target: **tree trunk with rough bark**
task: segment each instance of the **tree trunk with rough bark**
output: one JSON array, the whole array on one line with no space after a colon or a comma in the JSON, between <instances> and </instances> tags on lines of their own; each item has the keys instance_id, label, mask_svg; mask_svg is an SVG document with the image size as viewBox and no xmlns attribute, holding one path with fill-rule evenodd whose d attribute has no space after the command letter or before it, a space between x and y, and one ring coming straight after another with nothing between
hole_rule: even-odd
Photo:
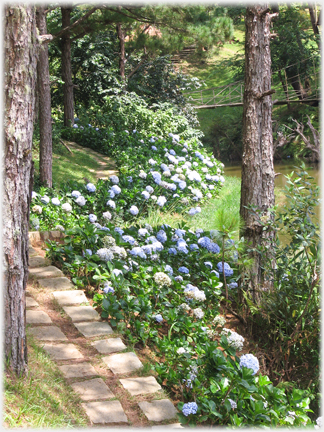
<instances>
[{"instance_id":1,"label":"tree trunk with rough bark","mask_svg":"<svg viewBox=\"0 0 324 432\"><path fill-rule=\"evenodd\" d=\"M40 179L41 183L49 187L52 187L52 127L51 106L50 83L48 48L48 44L44 43L40 48L39 56L37 66L38 101L39 107L40 150L39 159L39 163ZM45 12L46 7L42 5L37 7L37 24L40 35L47 35L46 15Z\"/></svg>"},{"instance_id":2,"label":"tree trunk with rough bark","mask_svg":"<svg viewBox=\"0 0 324 432\"><path fill-rule=\"evenodd\" d=\"M18 375L25 374L27 370L27 361L25 295L25 291L28 275L28 232L30 197L30 186L32 171L32 146L33 120L35 104L35 94L38 42L36 28L35 6L12 5L5 8L4 56L5 98L4 134L3 217L4 284L4 296L5 338L4 342L6 365Z\"/></svg>"},{"instance_id":3,"label":"tree trunk with rough bark","mask_svg":"<svg viewBox=\"0 0 324 432\"><path fill-rule=\"evenodd\" d=\"M270 20L273 15L269 15L267 5L255 5L247 7L246 15L245 54L245 84L243 108L243 146L240 214L245 223L242 234L252 250L250 254L254 261L249 274L249 289L255 302L259 302L261 295L261 291L269 286L262 271L263 259L269 258L274 265L272 247L275 233L271 230L263 230L263 223L274 218L267 210L274 205L274 179L273 154L272 122L271 77L270 37ZM260 246L268 247L263 256L255 250ZM256 213L246 207L252 205L262 213Z\"/></svg>"},{"instance_id":4,"label":"tree trunk with rough bark","mask_svg":"<svg viewBox=\"0 0 324 432\"><path fill-rule=\"evenodd\" d=\"M64 102L64 126L73 126L74 122L74 111L73 88L72 76L71 57L71 46L70 31L68 31L63 34L62 39L62 78L64 82ZM62 29L71 25L71 18L72 6L65 6L61 7L62 17Z\"/></svg>"},{"instance_id":5,"label":"tree trunk with rough bark","mask_svg":"<svg viewBox=\"0 0 324 432\"><path fill-rule=\"evenodd\" d=\"M123 81L125 81L125 59L126 61L125 52L125 35L123 31L121 23L117 23L116 28L119 41L119 67L120 75Z\"/></svg>"}]
</instances>

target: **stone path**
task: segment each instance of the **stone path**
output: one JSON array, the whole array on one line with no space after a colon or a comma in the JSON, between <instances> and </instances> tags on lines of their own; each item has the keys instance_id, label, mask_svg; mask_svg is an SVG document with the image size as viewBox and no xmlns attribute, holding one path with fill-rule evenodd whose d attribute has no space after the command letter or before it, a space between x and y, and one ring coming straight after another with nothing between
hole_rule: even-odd
<instances>
[{"instance_id":1,"label":"stone path","mask_svg":"<svg viewBox=\"0 0 324 432\"><path fill-rule=\"evenodd\" d=\"M83 291L76 289L60 270L51 265L30 246L30 259L31 263L26 301L26 318L30 333L38 340L48 354L56 363L73 391L80 395L80 402L88 417L90 425L129 426L135 425L142 427L170 429L183 427L177 421L177 410L169 399L166 399L161 387L153 376L143 376L143 364L135 352L127 351L127 347L106 321L102 321L98 313L93 309ZM72 326L74 330L67 332L68 326ZM131 412L130 405L135 408Z\"/></svg>"}]
</instances>

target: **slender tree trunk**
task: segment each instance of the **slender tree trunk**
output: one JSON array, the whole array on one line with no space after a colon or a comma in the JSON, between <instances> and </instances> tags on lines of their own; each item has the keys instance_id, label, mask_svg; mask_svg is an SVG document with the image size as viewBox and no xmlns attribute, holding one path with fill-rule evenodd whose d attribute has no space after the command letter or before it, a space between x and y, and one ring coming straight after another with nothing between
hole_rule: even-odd
<instances>
[{"instance_id":1,"label":"slender tree trunk","mask_svg":"<svg viewBox=\"0 0 324 432\"><path fill-rule=\"evenodd\" d=\"M64 82L64 126L73 126L74 122L74 112L73 89L72 75L71 58L71 48L70 31L68 31L63 34L62 39L62 78ZM62 29L71 25L71 16L72 6L65 6L61 7L62 17Z\"/></svg>"},{"instance_id":2,"label":"slender tree trunk","mask_svg":"<svg viewBox=\"0 0 324 432\"><path fill-rule=\"evenodd\" d=\"M118 36L120 49L119 50L119 65L120 75L123 81L125 80L125 59L126 61L125 52L125 35L122 29L122 27L121 23L117 23L116 27Z\"/></svg>"},{"instance_id":3,"label":"slender tree trunk","mask_svg":"<svg viewBox=\"0 0 324 432\"><path fill-rule=\"evenodd\" d=\"M274 205L274 178L273 155L272 126L271 74L270 39L270 22L271 16L267 11L267 5L254 5L247 7L246 18L245 51L245 83L243 113L243 145L241 195L240 212L245 224L242 234L252 250L251 255L254 261L249 277L253 300L258 303L260 296L260 292L265 286L265 276L262 272L262 258L273 260L272 247L275 232L269 230L263 231L263 223L273 218L268 211L268 208ZM262 245L269 248L264 253L263 257L255 249ZM255 213L246 207L252 205L262 214Z\"/></svg>"},{"instance_id":4,"label":"slender tree trunk","mask_svg":"<svg viewBox=\"0 0 324 432\"><path fill-rule=\"evenodd\" d=\"M23 5L6 6L5 13L4 57L5 61L4 73L5 81L4 152L3 229L4 270L4 294L5 338L4 342L6 365L18 375L27 373L26 323L25 302L25 291L28 275L28 230L30 199L30 181L32 162L32 151L33 117L35 105L35 93L38 43L36 29L35 5Z\"/></svg>"},{"instance_id":5,"label":"slender tree trunk","mask_svg":"<svg viewBox=\"0 0 324 432\"><path fill-rule=\"evenodd\" d=\"M39 56L37 66L38 101L39 105L39 117L40 139L40 157L39 161L40 181L45 185L52 188L52 129L51 106L50 83L48 48L48 44L44 43L40 48ZM37 25L39 30L39 34L43 35L47 34L46 16L45 11L45 6L43 5L37 7Z\"/></svg>"}]
</instances>

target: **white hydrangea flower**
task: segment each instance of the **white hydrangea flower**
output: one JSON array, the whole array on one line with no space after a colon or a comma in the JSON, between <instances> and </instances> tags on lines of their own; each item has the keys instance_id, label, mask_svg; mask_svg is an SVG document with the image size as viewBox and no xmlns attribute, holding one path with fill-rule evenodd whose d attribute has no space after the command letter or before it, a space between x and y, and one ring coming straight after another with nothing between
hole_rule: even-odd
<instances>
[{"instance_id":1,"label":"white hydrangea flower","mask_svg":"<svg viewBox=\"0 0 324 432\"><path fill-rule=\"evenodd\" d=\"M154 276L154 280L160 287L165 286L171 286L172 282L169 276L166 274L162 272L156 272Z\"/></svg>"},{"instance_id":2,"label":"white hydrangea flower","mask_svg":"<svg viewBox=\"0 0 324 432\"><path fill-rule=\"evenodd\" d=\"M197 309L193 309L193 312L196 318L201 319L204 317L204 313L201 308L195 308Z\"/></svg>"},{"instance_id":3,"label":"white hydrangea flower","mask_svg":"<svg viewBox=\"0 0 324 432\"><path fill-rule=\"evenodd\" d=\"M72 207L69 203L65 203L61 205L62 209L63 210L68 213L72 211Z\"/></svg>"},{"instance_id":4,"label":"white hydrangea flower","mask_svg":"<svg viewBox=\"0 0 324 432\"><path fill-rule=\"evenodd\" d=\"M226 321L226 320L222 315L218 315L214 317L213 322L214 325L222 327L225 325Z\"/></svg>"},{"instance_id":5,"label":"white hydrangea flower","mask_svg":"<svg viewBox=\"0 0 324 432\"><path fill-rule=\"evenodd\" d=\"M36 213L41 214L42 212L42 207L39 205L35 205L32 209L33 212Z\"/></svg>"}]
</instances>

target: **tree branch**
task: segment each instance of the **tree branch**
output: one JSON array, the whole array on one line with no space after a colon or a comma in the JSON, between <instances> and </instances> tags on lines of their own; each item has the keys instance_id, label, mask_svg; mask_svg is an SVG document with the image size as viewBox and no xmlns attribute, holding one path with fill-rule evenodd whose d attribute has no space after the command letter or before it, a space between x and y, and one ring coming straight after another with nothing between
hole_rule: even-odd
<instances>
[{"instance_id":1,"label":"tree branch","mask_svg":"<svg viewBox=\"0 0 324 432\"><path fill-rule=\"evenodd\" d=\"M97 7L95 7L90 10L83 16L72 24L70 26L66 27L58 32L59 33L54 34L53 37L52 41L60 37L68 31L76 27L84 21L97 10L101 8L101 6Z\"/></svg>"},{"instance_id":2,"label":"tree branch","mask_svg":"<svg viewBox=\"0 0 324 432\"><path fill-rule=\"evenodd\" d=\"M128 74L126 78L128 79L132 77L137 71L146 60L147 58L147 54L134 69Z\"/></svg>"}]
</instances>

